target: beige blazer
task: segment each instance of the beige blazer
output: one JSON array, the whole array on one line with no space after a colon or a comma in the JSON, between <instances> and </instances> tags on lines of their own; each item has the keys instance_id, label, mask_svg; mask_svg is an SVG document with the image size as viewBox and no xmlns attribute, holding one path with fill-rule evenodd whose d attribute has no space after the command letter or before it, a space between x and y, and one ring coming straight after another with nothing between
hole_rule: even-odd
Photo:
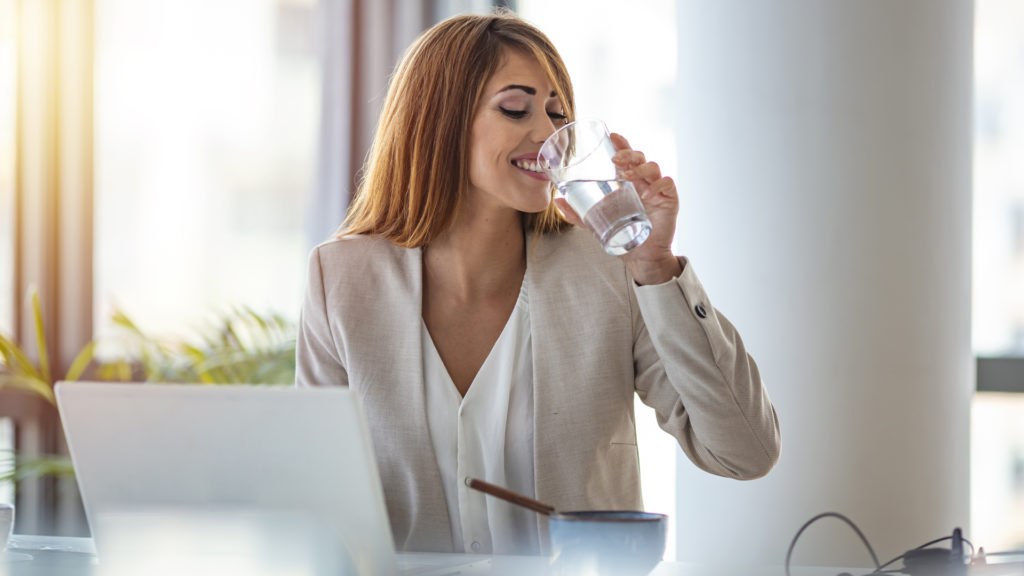
<instances>
[{"instance_id":1,"label":"beige blazer","mask_svg":"<svg viewBox=\"0 0 1024 576\"><path fill-rule=\"evenodd\" d=\"M709 473L749 480L766 474L778 459L780 438L776 415L753 361L734 327L712 306L694 272L684 259L684 271L676 280L657 286L636 287L619 259L605 255L588 231L574 230L537 237L528 233L526 283L530 301L534 376L535 496L561 510L608 509L642 509L638 454L634 423L633 394L655 409L659 425L676 439L690 460ZM402 550L452 551L451 528L440 477L427 428L421 338L422 250L400 248L381 238L361 236L329 241L315 248L310 257L308 285L297 343L297 386L351 386L362 399L373 441L396 547Z\"/></svg>"}]
</instances>

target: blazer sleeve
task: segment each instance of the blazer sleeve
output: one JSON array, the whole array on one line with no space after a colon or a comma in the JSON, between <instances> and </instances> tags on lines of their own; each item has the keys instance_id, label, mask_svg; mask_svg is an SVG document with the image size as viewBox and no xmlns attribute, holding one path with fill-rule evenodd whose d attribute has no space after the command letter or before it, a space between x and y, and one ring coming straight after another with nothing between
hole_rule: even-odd
<instances>
[{"instance_id":1,"label":"blazer sleeve","mask_svg":"<svg viewBox=\"0 0 1024 576\"><path fill-rule=\"evenodd\" d=\"M348 386L348 375L341 351L336 344L331 328L327 303L327 289L325 285L320 251L319 247L314 249L309 258L306 292L301 312L296 344L296 387L321 386Z\"/></svg>"},{"instance_id":2,"label":"blazer sleeve","mask_svg":"<svg viewBox=\"0 0 1024 576\"><path fill-rule=\"evenodd\" d=\"M635 387L641 401L655 409L659 426L675 437L690 460L707 472L738 479L753 479L765 475L776 464L780 449L780 435L776 412L762 384L757 365L747 352L738 332L722 314L714 309L689 263L682 257L683 271L677 279L658 285L634 287L640 317L634 320Z\"/></svg>"}]
</instances>

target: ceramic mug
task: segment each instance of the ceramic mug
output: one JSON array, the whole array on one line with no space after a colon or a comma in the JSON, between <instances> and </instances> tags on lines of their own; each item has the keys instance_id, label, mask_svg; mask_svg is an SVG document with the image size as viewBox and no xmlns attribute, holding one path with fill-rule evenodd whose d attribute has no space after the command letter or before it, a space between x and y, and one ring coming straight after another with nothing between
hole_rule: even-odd
<instances>
[{"instance_id":1,"label":"ceramic mug","mask_svg":"<svg viewBox=\"0 0 1024 576\"><path fill-rule=\"evenodd\" d=\"M667 515L635 511L577 511L551 514L548 518L551 547L551 562L553 575L562 576L576 576L594 574L610 574L618 576L645 576L657 566L664 554L667 528Z\"/></svg>"},{"instance_id":2,"label":"ceramic mug","mask_svg":"<svg viewBox=\"0 0 1024 576\"><path fill-rule=\"evenodd\" d=\"M0 552L4 551L13 529L15 508L13 504L5 503L0 503Z\"/></svg>"}]
</instances>

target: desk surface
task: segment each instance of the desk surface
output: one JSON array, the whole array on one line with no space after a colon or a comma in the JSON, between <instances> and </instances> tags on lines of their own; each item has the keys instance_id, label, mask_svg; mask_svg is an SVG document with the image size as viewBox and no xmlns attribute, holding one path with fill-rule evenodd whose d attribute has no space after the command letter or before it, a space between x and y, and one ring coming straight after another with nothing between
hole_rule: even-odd
<instances>
[{"instance_id":1,"label":"desk surface","mask_svg":"<svg viewBox=\"0 0 1024 576\"><path fill-rule=\"evenodd\" d=\"M0 576L86 576L101 575L92 540L88 538L76 538L16 535L11 538L7 553L0 553ZM759 568L743 567L719 567L711 568L676 562L662 562L649 576L784 576L786 570L781 566ZM548 572L548 560L542 557L493 556L483 570L477 567L467 572L466 576L478 574L520 576L526 574L542 576ZM835 567L794 567L791 571L792 576L835 576L843 570ZM400 554L400 561L415 561L440 555ZM864 574L869 570L857 570L852 573ZM443 555L452 557L467 558L460 555Z\"/></svg>"}]
</instances>

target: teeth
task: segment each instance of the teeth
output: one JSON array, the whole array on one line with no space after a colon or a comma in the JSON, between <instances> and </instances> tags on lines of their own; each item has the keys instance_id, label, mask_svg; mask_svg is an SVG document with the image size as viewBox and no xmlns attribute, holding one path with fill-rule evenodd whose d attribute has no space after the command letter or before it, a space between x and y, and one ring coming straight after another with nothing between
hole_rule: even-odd
<instances>
[{"instance_id":1,"label":"teeth","mask_svg":"<svg viewBox=\"0 0 1024 576\"><path fill-rule=\"evenodd\" d=\"M542 172L541 168L538 162L525 160L514 160L513 164L519 168L530 171L539 173Z\"/></svg>"}]
</instances>

